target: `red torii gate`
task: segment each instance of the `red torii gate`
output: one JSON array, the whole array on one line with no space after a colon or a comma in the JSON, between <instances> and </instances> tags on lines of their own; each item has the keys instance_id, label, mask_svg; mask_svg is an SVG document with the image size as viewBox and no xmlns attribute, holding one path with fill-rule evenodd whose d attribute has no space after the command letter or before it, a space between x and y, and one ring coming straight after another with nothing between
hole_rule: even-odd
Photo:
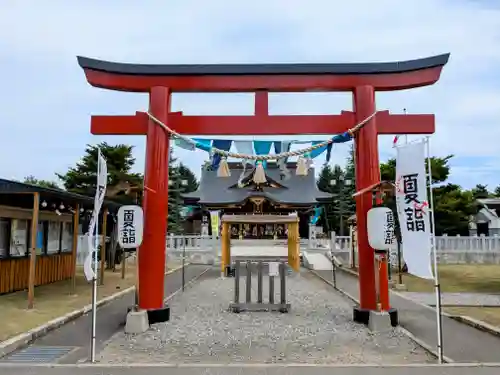
<instances>
[{"instance_id":1,"label":"red torii gate","mask_svg":"<svg viewBox=\"0 0 500 375\"><path fill-rule=\"evenodd\" d=\"M91 86L120 91L149 93L149 112L176 132L187 135L271 135L340 134L376 112L375 92L407 89L431 85L438 81L443 67L449 59L449 53L437 56L403 62L341 64L242 64L220 65L159 65L125 64L78 57L78 63L84 70L87 79ZM147 135L145 178L144 212L145 216L144 237L139 256L139 308L152 311L157 317L164 308L164 275L167 223L169 135L149 118L145 111L129 116L91 116L91 134L108 135ZM380 111L355 135L356 189L360 190L380 181L377 134L433 134L435 129L434 114L409 115L391 114L387 111ZM255 92L255 116L186 116L179 112L170 112L171 96L172 92ZM342 111L340 115L303 115L269 116L268 111L268 92L304 92L309 91L344 91L353 93L354 112ZM355 198L358 230L360 306L354 311L359 320L367 322L368 311L377 309L374 268L374 250L369 247L366 230L366 215L372 204L371 196L365 194Z\"/></svg>"}]
</instances>

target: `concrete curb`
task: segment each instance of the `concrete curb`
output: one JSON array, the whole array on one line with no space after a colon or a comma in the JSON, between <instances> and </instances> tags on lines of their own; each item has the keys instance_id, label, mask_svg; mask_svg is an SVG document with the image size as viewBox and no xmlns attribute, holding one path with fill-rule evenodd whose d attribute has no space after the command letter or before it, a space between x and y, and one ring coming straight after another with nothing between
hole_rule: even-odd
<instances>
[{"instance_id":1,"label":"concrete curb","mask_svg":"<svg viewBox=\"0 0 500 375\"><path fill-rule=\"evenodd\" d=\"M212 269L209 266L208 268L192 279L184 285L184 289L188 289L187 288L192 286L196 281L209 271ZM164 302L168 302L169 301L173 298L179 293L182 292L182 287L181 287L171 294L164 299Z\"/></svg>"},{"instance_id":2,"label":"concrete curb","mask_svg":"<svg viewBox=\"0 0 500 375\"><path fill-rule=\"evenodd\" d=\"M409 331L403 327L398 325L397 329L408 337L418 345L431 354L437 359L439 356L436 350L422 340L418 338ZM448 357L444 355L443 356L443 362L448 364L455 363L455 361Z\"/></svg>"},{"instance_id":3,"label":"concrete curb","mask_svg":"<svg viewBox=\"0 0 500 375\"><path fill-rule=\"evenodd\" d=\"M433 355L436 358L438 358L438 354L436 350L435 350L429 345L416 337L410 332L401 326L396 327L400 332L404 334L411 340L421 347L426 351ZM357 305L359 305L359 301L355 297L344 291L336 287L334 287L332 282L326 279L317 273L313 270L309 271L324 282L331 286L337 291L349 299ZM443 356L444 363L454 363L453 359ZM351 270L343 269L341 270L352 275L357 276L357 273Z\"/></svg>"},{"instance_id":4,"label":"concrete curb","mask_svg":"<svg viewBox=\"0 0 500 375\"><path fill-rule=\"evenodd\" d=\"M337 287L335 287L332 281L328 280L313 270L309 270L309 271L324 282L331 286L337 291L341 294L346 297L357 305L359 305L359 302L355 297L348 293L342 290Z\"/></svg>"},{"instance_id":5,"label":"concrete curb","mask_svg":"<svg viewBox=\"0 0 500 375\"><path fill-rule=\"evenodd\" d=\"M379 369L388 368L396 368L401 369L403 374L405 369L410 368L433 369L437 368L441 369L446 368L500 368L500 363L466 363L440 364L409 363L405 364L372 364L366 363L353 364L331 363L318 364L310 363L214 363L161 363L156 363L95 363L62 364L52 363L0 363L0 369L5 368L9 369L16 368L25 369L27 366L34 373L33 369L38 368L44 369L49 368L80 369L86 369L91 368L95 374L104 374L103 369L140 369L144 368L157 369L223 369L227 368L242 369L246 369L297 368L322 368L326 369L347 368L375 368ZM439 374L449 374L449 372L439 372ZM239 374L242 372L235 372Z\"/></svg>"},{"instance_id":6,"label":"concrete curb","mask_svg":"<svg viewBox=\"0 0 500 375\"><path fill-rule=\"evenodd\" d=\"M478 320L468 316L460 316L447 314L450 318L455 320L459 322L488 333L496 336L500 337L500 329L487 323L480 320Z\"/></svg>"},{"instance_id":7,"label":"concrete curb","mask_svg":"<svg viewBox=\"0 0 500 375\"><path fill-rule=\"evenodd\" d=\"M36 339L45 335L51 331L60 327L63 325L68 323L91 311L93 305L89 304L82 308L71 312L32 329L28 331L15 336L0 343L0 358L5 356L22 347L26 346ZM135 286L132 286L110 296L103 298L97 302L97 308L101 307L117 299L118 299L135 290ZM182 265L166 272L165 275L170 274L182 269ZM189 265L189 263L185 263L185 267Z\"/></svg>"}]
</instances>

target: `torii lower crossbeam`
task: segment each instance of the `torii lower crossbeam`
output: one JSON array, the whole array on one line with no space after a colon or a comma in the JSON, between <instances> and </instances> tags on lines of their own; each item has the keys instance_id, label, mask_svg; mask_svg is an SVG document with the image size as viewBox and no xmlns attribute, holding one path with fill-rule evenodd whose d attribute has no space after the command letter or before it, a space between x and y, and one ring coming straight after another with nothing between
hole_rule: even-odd
<instances>
[{"instance_id":1,"label":"torii lower crossbeam","mask_svg":"<svg viewBox=\"0 0 500 375\"><path fill-rule=\"evenodd\" d=\"M307 134L311 135L318 134L340 134L356 125L356 113L343 110L340 115L329 115L241 116L185 116L179 112L169 113L167 117L168 126L179 133L185 135L205 135L212 136L232 134L237 136L254 135L288 135ZM387 111L378 111L376 117L377 134L381 135L412 134L432 134L435 130L434 115L430 114L407 115L391 114ZM144 112L138 112L131 116L92 116L91 125L91 134L102 135L146 135L148 127L148 115Z\"/></svg>"}]
</instances>

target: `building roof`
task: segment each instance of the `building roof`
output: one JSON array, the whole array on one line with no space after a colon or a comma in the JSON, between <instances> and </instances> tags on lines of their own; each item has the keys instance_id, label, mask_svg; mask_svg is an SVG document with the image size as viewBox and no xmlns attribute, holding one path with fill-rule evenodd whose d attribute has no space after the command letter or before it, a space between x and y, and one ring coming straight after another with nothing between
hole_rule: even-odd
<instances>
[{"instance_id":1,"label":"building roof","mask_svg":"<svg viewBox=\"0 0 500 375\"><path fill-rule=\"evenodd\" d=\"M0 178L0 204L8 206L27 208L31 209L33 206L33 199L31 195L36 192L40 194L40 202L46 201L49 205L55 204L57 209L61 203L66 206L79 204L81 208L88 209L93 208L94 202L94 198L57 189L47 188L38 186ZM117 211L121 205L111 201L105 200L103 203L103 208L107 208L112 214Z\"/></svg>"},{"instance_id":2,"label":"building roof","mask_svg":"<svg viewBox=\"0 0 500 375\"><path fill-rule=\"evenodd\" d=\"M500 198L481 198L483 199L479 199L475 200L481 205L490 206L500 206Z\"/></svg>"},{"instance_id":3,"label":"building roof","mask_svg":"<svg viewBox=\"0 0 500 375\"><path fill-rule=\"evenodd\" d=\"M263 197L269 200L277 203L304 206L314 205L332 199L333 195L318 190L316 184L314 169L310 169L307 176L297 176L295 173L296 163L288 163L288 168L290 171L290 179L282 179L281 172L276 163L269 162L266 169L266 176L269 182L274 182L277 187L263 187L262 191L255 191L255 185L251 184L243 188L239 188L238 184L243 168L241 163L229 163L231 174L229 177L217 177L217 171L203 169L200 184L197 191L182 195L186 204L216 205L239 204L251 197ZM244 179L245 181L251 179L254 172L254 168L247 168Z\"/></svg>"}]
</instances>

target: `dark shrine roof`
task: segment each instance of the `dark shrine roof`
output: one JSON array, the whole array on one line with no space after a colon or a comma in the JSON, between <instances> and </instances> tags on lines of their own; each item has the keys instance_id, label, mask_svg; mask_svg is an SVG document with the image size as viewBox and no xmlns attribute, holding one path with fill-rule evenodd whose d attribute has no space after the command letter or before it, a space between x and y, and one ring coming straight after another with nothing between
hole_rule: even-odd
<instances>
[{"instance_id":1,"label":"dark shrine roof","mask_svg":"<svg viewBox=\"0 0 500 375\"><path fill-rule=\"evenodd\" d=\"M387 62L353 63L288 63L266 64L171 64L167 65L157 64L140 64L118 63L78 56L78 63L82 68L111 73L120 74L154 76L185 76L208 75L321 75L330 74L349 75L402 73L444 66L449 58L449 53L430 57L412 60Z\"/></svg>"},{"instance_id":2,"label":"dark shrine roof","mask_svg":"<svg viewBox=\"0 0 500 375\"><path fill-rule=\"evenodd\" d=\"M244 203L245 200L251 197L263 197L273 202L284 204L303 206L315 205L319 203L332 198L332 194L322 192L317 189L314 169L310 169L307 176L297 176L295 173L296 163L288 163L288 167L290 174L289 180L282 179L281 172L276 163L269 162L266 169L266 175L268 182L274 182L278 187L263 187L262 191L255 191L255 184L251 183L246 187L238 188L238 181L243 170L242 163L229 163L231 172L231 176L227 177L218 177L216 170L203 170L199 187L197 191L183 195L185 204L218 205L237 204ZM245 181L252 179L254 168L248 166L245 175Z\"/></svg>"}]
</instances>

